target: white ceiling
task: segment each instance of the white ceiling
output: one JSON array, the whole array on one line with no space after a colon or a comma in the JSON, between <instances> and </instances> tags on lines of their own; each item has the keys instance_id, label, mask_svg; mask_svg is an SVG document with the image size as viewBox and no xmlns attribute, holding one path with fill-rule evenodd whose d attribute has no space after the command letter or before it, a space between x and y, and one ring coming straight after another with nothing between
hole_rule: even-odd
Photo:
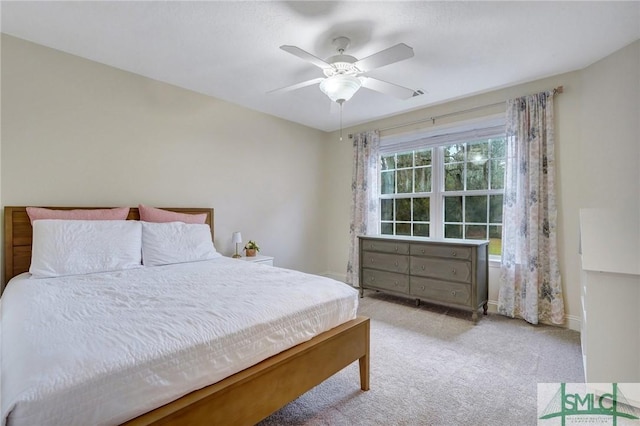
<instances>
[{"instance_id":1,"label":"white ceiling","mask_svg":"<svg viewBox=\"0 0 640 426\"><path fill-rule=\"evenodd\" d=\"M189 2L126 1L108 2L1 2L1 32L112 66L326 131L336 130L340 126L339 111L316 85L285 93L267 94L270 90L322 76L319 68L279 49L280 44L296 45L322 59L336 54L330 42L337 36L348 36L352 41L346 53L362 58L401 42L414 48L415 57L369 72L370 76L426 92L421 96L402 101L364 88L344 105L343 120L345 127L462 97L583 68L640 38L640 2L354 2L283 2L279 1Z\"/></svg>"}]
</instances>

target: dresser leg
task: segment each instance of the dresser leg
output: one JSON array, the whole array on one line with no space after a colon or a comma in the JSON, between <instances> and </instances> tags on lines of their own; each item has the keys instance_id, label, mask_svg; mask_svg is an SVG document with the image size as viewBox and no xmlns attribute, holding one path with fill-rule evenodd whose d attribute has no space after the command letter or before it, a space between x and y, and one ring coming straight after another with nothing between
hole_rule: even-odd
<instances>
[{"instance_id":1,"label":"dresser leg","mask_svg":"<svg viewBox=\"0 0 640 426\"><path fill-rule=\"evenodd\" d=\"M488 302L485 302L483 305L483 315L487 315L488 307Z\"/></svg>"},{"instance_id":2,"label":"dresser leg","mask_svg":"<svg viewBox=\"0 0 640 426\"><path fill-rule=\"evenodd\" d=\"M363 298L364 293L364 289L365 288L361 287L359 289L360 298Z\"/></svg>"},{"instance_id":3,"label":"dresser leg","mask_svg":"<svg viewBox=\"0 0 640 426\"><path fill-rule=\"evenodd\" d=\"M416 307L419 306L420 306L420 299L415 299L415 303Z\"/></svg>"},{"instance_id":4,"label":"dresser leg","mask_svg":"<svg viewBox=\"0 0 640 426\"><path fill-rule=\"evenodd\" d=\"M472 318L471 316L472 321L477 322L478 320L478 315L476 310L475 309L472 313Z\"/></svg>"}]
</instances>

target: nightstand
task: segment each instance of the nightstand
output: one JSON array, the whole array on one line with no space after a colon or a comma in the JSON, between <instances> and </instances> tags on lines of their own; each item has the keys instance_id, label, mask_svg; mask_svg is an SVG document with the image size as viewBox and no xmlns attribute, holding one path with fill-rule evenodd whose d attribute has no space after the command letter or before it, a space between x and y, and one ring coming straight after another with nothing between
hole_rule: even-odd
<instances>
[{"instance_id":1,"label":"nightstand","mask_svg":"<svg viewBox=\"0 0 640 426\"><path fill-rule=\"evenodd\" d=\"M258 263L266 265L273 266L274 257L261 255L255 255L257 256L248 257L244 256L237 259L249 262Z\"/></svg>"}]
</instances>

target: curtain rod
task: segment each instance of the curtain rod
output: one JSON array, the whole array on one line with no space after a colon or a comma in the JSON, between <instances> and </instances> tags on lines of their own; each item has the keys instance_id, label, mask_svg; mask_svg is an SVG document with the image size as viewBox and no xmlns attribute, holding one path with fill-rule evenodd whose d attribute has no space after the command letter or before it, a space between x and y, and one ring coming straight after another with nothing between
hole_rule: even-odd
<instances>
[{"instance_id":1,"label":"curtain rod","mask_svg":"<svg viewBox=\"0 0 640 426\"><path fill-rule=\"evenodd\" d=\"M477 106L463 110L452 112L413 121L401 124L380 129L377 130L381 132L422 123L430 121L435 125L435 120L447 117L459 115L504 104L507 101L503 101L495 103ZM563 86L559 86L553 89L553 95L563 93ZM353 139L353 134L348 134L349 139Z\"/></svg>"}]
</instances>

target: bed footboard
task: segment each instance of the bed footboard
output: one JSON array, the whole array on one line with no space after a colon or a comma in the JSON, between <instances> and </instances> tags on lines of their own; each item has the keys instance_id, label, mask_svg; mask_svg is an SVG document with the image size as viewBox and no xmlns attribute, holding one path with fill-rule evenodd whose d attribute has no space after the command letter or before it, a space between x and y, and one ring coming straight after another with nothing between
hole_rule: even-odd
<instances>
[{"instance_id":1,"label":"bed footboard","mask_svg":"<svg viewBox=\"0 0 640 426\"><path fill-rule=\"evenodd\" d=\"M194 392L125 423L129 426L174 424L189 425L207 425L220 424L253 425L355 361L359 361L361 390L369 390L369 347L370 319L365 317L357 318L315 337L315 338L292 348L210 386Z\"/></svg>"}]
</instances>

